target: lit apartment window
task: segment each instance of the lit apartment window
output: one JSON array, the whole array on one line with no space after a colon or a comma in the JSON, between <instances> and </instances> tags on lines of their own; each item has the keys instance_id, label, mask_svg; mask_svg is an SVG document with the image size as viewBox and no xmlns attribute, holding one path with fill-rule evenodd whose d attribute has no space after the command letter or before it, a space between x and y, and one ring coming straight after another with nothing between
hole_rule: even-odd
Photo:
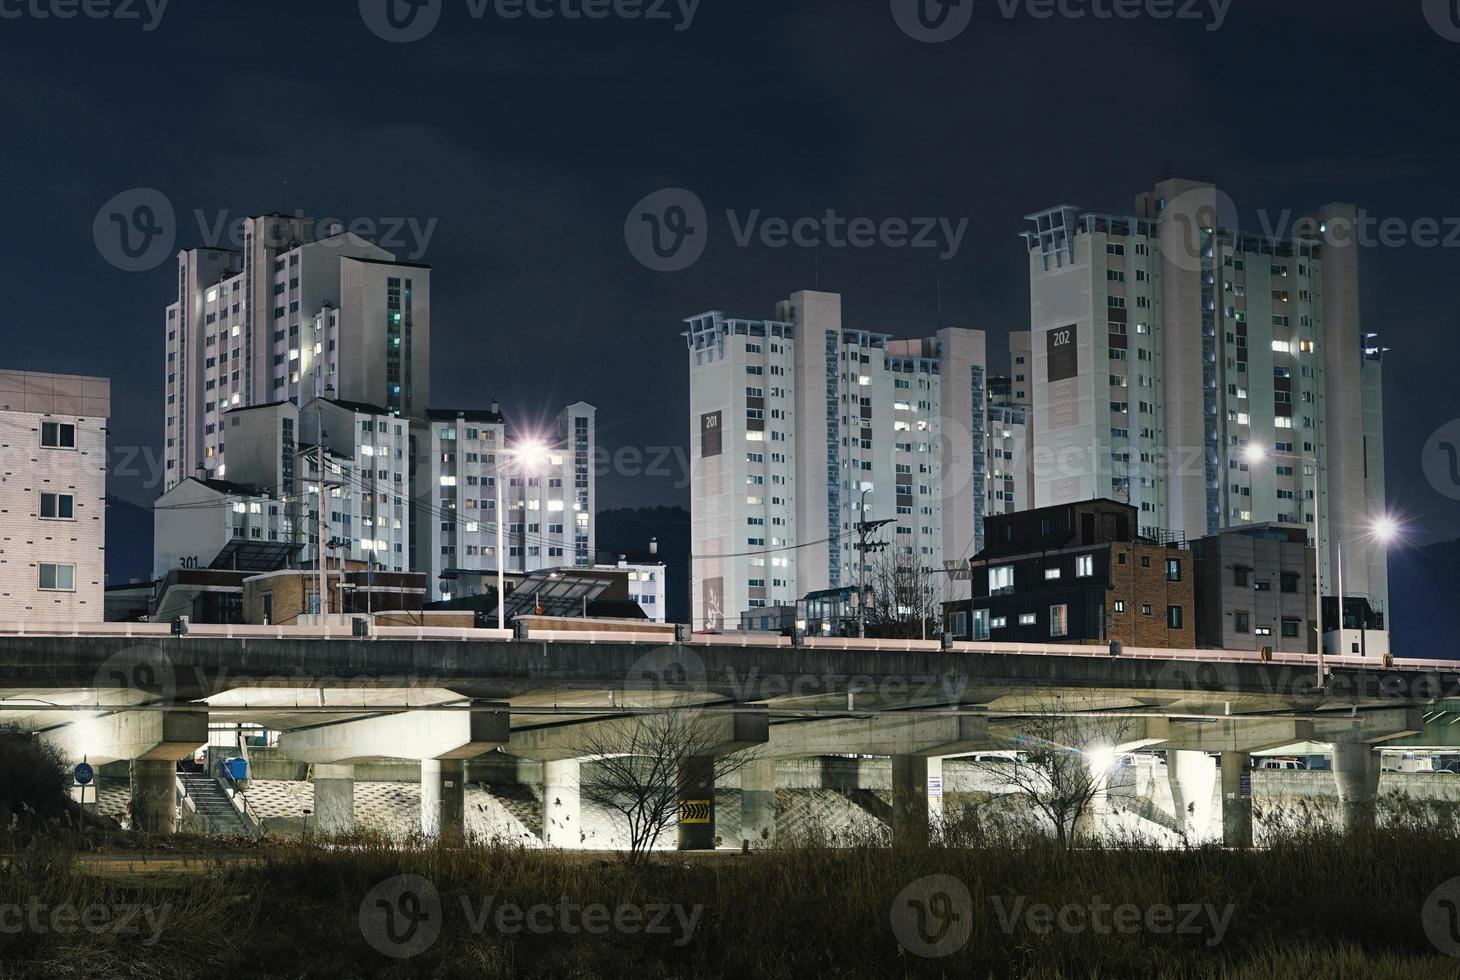
<instances>
[{"instance_id":1,"label":"lit apartment window","mask_svg":"<svg viewBox=\"0 0 1460 980\"><path fill-rule=\"evenodd\" d=\"M1076 557L1076 573L1077 577L1089 577L1094 575L1093 555L1082 555Z\"/></svg>"},{"instance_id":2,"label":"lit apartment window","mask_svg":"<svg viewBox=\"0 0 1460 980\"><path fill-rule=\"evenodd\" d=\"M39 567L39 590L44 591L59 591L70 592L75 590L75 565L61 564L41 563Z\"/></svg>"},{"instance_id":3,"label":"lit apartment window","mask_svg":"<svg viewBox=\"0 0 1460 980\"><path fill-rule=\"evenodd\" d=\"M1002 566L989 569L989 594L993 595L1002 592L1011 592L1014 587L1014 571L1013 566Z\"/></svg>"},{"instance_id":4,"label":"lit apartment window","mask_svg":"<svg viewBox=\"0 0 1460 980\"><path fill-rule=\"evenodd\" d=\"M1050 606L1050 637L1063 637L1068 635L1068 604L1062 604Z\"/></svg>"},{"instance_id":5,"label":"lit apartment window","mask_svg":"<svg viewBox=\"0 0 1460 980\"><path fill-rule=\"evenodd\" d=\"M1180 606L1168 606L1168 629L1177 630L1182 629L1183 619L1183 608Z\"/></svg>"},{"instance_id":6,"label":"lit apartment window","mask_svg":"<svg viewBox=\"0 0 1460 980\"><path fill-rule=\"evenodd\" d=\"M1061 576L1061 570L1058 568L1047 568L1045 571L1045 581L1058 580Z\"/></svg>"},{"instance_id":7,"label":"lit apartment window","mask_svg":"<svg viewBox=\"0 0 1460 980\"><path fill-rule=\"evenodd\" d=\"M1168 581L1175 582L1181 581L1181 563L1179 559L1167 559L1166 564L1166 577Z\"/></svg>"},{"instance_id":8,"label":"lit apartment window","mask_svg":"<svg viewBox=\"0 0 1460 980\"><path fill-rule=\"evenodd\" d=\"M1032 626L1037 624L1037 614L1033 613L1024 613L1019 615L1019 626Z\"/></svg>"}]
</instances>

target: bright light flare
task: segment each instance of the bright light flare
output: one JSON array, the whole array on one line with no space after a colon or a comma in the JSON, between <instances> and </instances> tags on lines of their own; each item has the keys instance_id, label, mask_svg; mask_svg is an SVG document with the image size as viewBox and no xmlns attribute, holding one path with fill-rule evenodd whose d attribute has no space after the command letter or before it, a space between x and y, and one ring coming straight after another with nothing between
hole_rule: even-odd
<instances>
[{"instance_id":1,"label":"bright light flare","mask_svg":"<svg viewBox=\"0 0 1460 980\"><path fill-rule=\"evenodd\" d=\"M1402 532L1402 526L1398 520L1390 515L1382 515L1372 521L1369 528L1369 532L1375 541L1381 544L1388 544L1399 538Z\"/></svg>"},{"instance_id":2,"label":"bright light flare","mask_svg":"<svg viewBox=\"0 0 1460 980\"><path fill-rule=\"evenodd\" d=\"M1243 449L1243 456L1246 461L1251 464L1261 463L1266 457L1266 450L1261 445L1254 443L1250 443Z\"/></svg>"},{"instance_id":3,"label":"bright light flare","mask_svg":"<svg viewBox=\"0 0 1460 980\"><path fill-rule=\"evenodd\" d=\"M1096 774L1110 773L1115 767L1117 760L1117 752L1112 748L1106 747L1086 751L1089 768Z\"/></svg>"},{"instance_id":4,"label":"bright light flare","mask_svg":"<svg viewBox=\"0 0 1460 980\"><path fill-rule=\"evenodd\" d=\"M542 442L535 440L529 440L519 444L509 452L523 471L532 471L537 469L547 462L549 454L549 448Z\"/></svg>"}]
</instances>

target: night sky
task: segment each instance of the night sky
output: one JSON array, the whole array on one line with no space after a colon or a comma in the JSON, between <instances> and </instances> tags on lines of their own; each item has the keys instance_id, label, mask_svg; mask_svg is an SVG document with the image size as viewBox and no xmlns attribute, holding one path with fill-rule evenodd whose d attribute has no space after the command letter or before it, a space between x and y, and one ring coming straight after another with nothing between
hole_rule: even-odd
<instances>
[{"instance_id":1,"label":"night sky","mask_svg":"<svg viewBox=\"0 0 1460 980\"><path fill-rule=\"evenodd\" d=\"M1027 327L1028 289L1022 215L1057 203L1127 213L1135 195L1168 173L1218 183L1237 203L1243 225L1258 228L1257 214L1348 200L1379 218L1438 221L1451 246L1376 245L1363 256L1366 325L1388 345L1386 410L1389 499L1421 543L1460 535L1460 503L1438 491L1422 464L1427 439L1460 413L1454 372L1460 360L1459 28L1441 17L1454 0L1233 0L1218 28L1207 0L1200 20L1038 18L1012 0L978 0L968 28L945 44L922 43L900 29L887 0L700 0L690 23L674 1L661 19L473 18L468 0L443 0L439 23L422 41L391 44L370 30L356 0L173 1L153 26L142 0L127 2L144 20L36 18L53 0L0 0L0 100L7 125L1 161L9 232L3 238L5 367L111 376L113 383L113 460L137 475L115 475L111 492L141 505L154 499L163 423L163 308L175 296L173 253L149 271L122 272L97 248L92 226L105 202L134 188L157 188L175 210L177 247L203 244L213 221L278 210L433 228L429 238L405 233L392 250L433 266L434 404L475 408L497 396L518 417L547 419L577 398L597 404L605 447L683 447L687 442L687 373L680 319L711 308L764 317L794 289L840 290L848 326L919 336L943 323L986 329L997 352L1007 331ZM955 256L924 248L738 247L726 210L744 222L758 208L762 217L934 217L969 224ZM625 218L645 195L675 186L693 191L709 210L706 252L682 272L651 272L625 244ZM677 466L660 477L604 476L601 507L688 502Z\"/></svg>"}]
</instances>

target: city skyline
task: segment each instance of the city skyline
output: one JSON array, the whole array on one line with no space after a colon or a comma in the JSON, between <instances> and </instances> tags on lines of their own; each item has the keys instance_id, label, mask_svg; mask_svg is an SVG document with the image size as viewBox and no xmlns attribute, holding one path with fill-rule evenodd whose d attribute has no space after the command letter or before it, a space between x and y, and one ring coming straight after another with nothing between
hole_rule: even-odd
<instances>
[{"instance_id":1,"label":"city skyline","mask_svg":"<svg viewBox=\"0 0 1460 980\"><path fill-rule=\"evenodd\" d=\"M561 22L439 33L389 50L401 63L462 74L483 50L498 67L495 99L474 109L500 125L549 106L563 114L564 132L607 135L579 89L534 87L521 51L580 51L580 70L602 80L597 97L618 100L632 88L644 104L627 115L639 135L603 167L576 171L551 162L558 136L524 149L450 127L465 95L408 103L371 78L341 90L337 79L302 56L308 31L332 24L342 57L378 55L383 42L358 22L279 6L283 33L226 11L216 20L240 54L267 42L291 72L254 71L176 93L193 116L232 121L225 145L197 147L199 166L185 165L155 103L133 104L126 129L110 118L111 93L76 79L36 91L50 69L17 49L9 88L22 125L56 104L109 143L153 150L124 156L105 173L50 166L74 141L53 133L16 148L11 167L35 191L18 203L17 220L37 237L9 253L24 282L17 321L44 322L43 296L104 294L103 314L77 324L63 347L56 331L23 330L8 361L17 368L114 376L113 493L143 505L156 496L164 436L157 422L155 311L168 294L167 255L151 271L123 272L98 251L91 227L105 204L132 188L157 188L172 207L177 249L229 241L229 220L272 211L329 217L404 246L390 250L435 268L435 342L457 353L439 374L440 403L478 405L491 397L546 428L560 405L582 397L612 421L599 435L605 451L670 452L662 476L604 476L601 505L687 502L686 476L673 462L689 443L678 412L661 412L620 379L640 375L663 396L687 405L687 385L667 338L687 310L716 308L770 317L768 297L810 287L841 292L854 315L847 326L908 334L939 318L985 331L994 347L1029 318L1019 236L1025 214L1062 196L1097 211L1126 211L1129 192L1173 170L1220 185L1255 232L1330 200L1352 200L1373 220L1363 253L1365 318L1384 334L1390 391L1406 391L1407 412L1386 412L1390 496L1420 542L1456 537L1460 514L1425 471L1426 444L1449 417L1433 366L1455 357L1454 307L1443 284L1451 249L1425 246L1424 226L1460 213L1452 187L1425 162L1448 157L1454 136L1425 122L1421 104L1384 97L1400 79L1443 91L1454 49L1419 13L1379 17L1359 3L1334 3L1319 22L1279 9L1233 9L1218 31L1205 26L999 18L938 46L890 33L887 11L743 4L733 13L704 6L690 30L604 23L623 54L602 54L590 25ZM1243 67L1279 62L1297 34L1344 62L1368 67L1335 75L1333 97L1307 105L1309 132L1372 133L1372 139L1310 140L1276 166L1262 148L1288 130L1283 96ZM624 222L637 200L668 186L690 189L707 207L709 246L693 266L668 274L645 268L624 244ZM674 64L714 65L737 35L800 53L797 87L778 94L787 104L767 111L765 82L727 87L714 71L696 72L682 92L639 87L633 53L652 49ZM938 249L781 246L765 234L769 221L821 217L830 208L844 218L939 217L954 231ZM1064 82L1123 50L1180 83L1145 94L1162 127L1084 113L1085 97ZM259 134L280 127L309 130L325 142L361 126L384 140L406 138L435 161L429 183L402 162L293 155ZM827 111L809 119L815 139L792 141L751 168L715 162L702 152L725 123L758 133L810 108L812 99ZM118 65L117 23L17 23L43 40L64 29L91 73ZM953 77L975 91L984 73L1005 73L1052 124L1031 129L1006 102L934 98ZM1204 91L1243 106L1241 141L1218 140L1186 105ZM866 79L845 77L803 40L816 23L871 60ZM1051 76L988 54L1013 41L1034 41L1063 67ZM949 152L917 156L915 181L882 182L871 176L908 158L901 147L937 144ZM204 30L194 15L177 8L140 45ZM490 353L506 341L547 372L510 371ZM292 91L285 117L260 128L263 101ZM668 145L649 122L670 111L687 124ZM869 120L896 101L890 139L871 139ZM684 111L696 99L720 106L717 126ZM1074 144L1100 148L1079 166L1063 149ZM842 81L829 103L820 77Z\"/></svg>"}]
</instances>

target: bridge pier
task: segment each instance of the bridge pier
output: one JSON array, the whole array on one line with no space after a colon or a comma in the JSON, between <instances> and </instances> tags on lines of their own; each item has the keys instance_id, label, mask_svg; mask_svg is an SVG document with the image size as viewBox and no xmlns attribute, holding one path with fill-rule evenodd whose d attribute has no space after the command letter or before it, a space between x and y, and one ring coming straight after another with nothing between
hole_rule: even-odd
<instances>
[{"instance_id":1,"label":"bridge pier","mask_svg":"<svg viewBox=\"0 0 1460 980\"><path fill-rule=\"evenodd\" d=\"M1167 776L1173 804L1174 816L1190 842L1197 844L1206 842L1211 836L1212 801L1215 790L1217 772L1216 761L1205 752L1186 750L1167 750L1165 754L1167 763Z\"/></svg>"},{"instance_id":2,"label":"bridge pier","mask_svg":"<svg viewBox=\"0 0 1460 980\"><path fill-rule=\"evenodd\" d=\"M677 833L679 850L712 850L716 847L715 818L715 758L711 756L693 756L680 763L677 782L679 806Z\"/></svg>"},{"instance_id":3,"label":"bridge pier","mask_svg":"<svg viewBox=\"0 0 1460 980\"><path fill-rule=\"evenodd\" d=\"M760 759L747 764L741 771L741 836L752 848L770 846L775 841L776 821L775 812L776 798L775 794L776 764L774 759Z\"/></svg>"},{"instance_id":4,"label":"bridge pier","mask_svg":"<svg viewBox=\"0 0 1460 980\"><path fill-rule=\"evenodd\" d=\"M575 759L543 761L542 766L543 798L543 817L542 840L547 847L574 848L582 846L582 832L580 789L581 763Z\"/></svg>"},{"instance_id":5,"label":"bridge pier","mask_svg":"<svg viewBox=\"0 0 1460 980\"><path fill-rule=\"evenodd\" d=\"M462 760L425 759L421 761L421 830L424 837L458 839L464 836L464 764Z\"/></svg>"},{"instance_id":6,"label":"bridge pier","mask_svg":"<svg viewBox=\"0 0 1460 980\"><path fill-rule=\"evenodd\" d=\"M1253 810L1250 753L1241 751L1222 751L1221 756L1222 813L1223 845L1229 848L1250 849L1253 845Z\"/></svg>"},{"instance_id":7,"label":"bridge pier","mask_svg":"<svg viewBox=\"0 0 1460 980\"><path fill-rule=\"evenodd\" d=\"M1333 767L1345 830L1371 829L1375 825L1377 792L1381 769L1380 753L1370 744L1361 742L1341 742L1333 744Z\"/></svg>"},{"instance_id":8,"label":"bridge pier","mask_svg":"<svg viewBox=\"0 0 1460 980\"><path fill-rule=\"evenodd\" d=\"M325 835L348 834L355 829L354 810L354 765L316 764L313 768L313 787L314 809L317 831Z\"/></svg>"},{"instance_id":9,"label":"bridge pier","mask_svg":"<svg viewBox=\"0 0 1460 980\"><path fill-rule=\"evenodd\" d=\"M930 821L941 817L941 787L942 759L900 755L892 758L892 841L894 845L915 848L925 848L929 842ZM936 777L939 784L939 795L929 798L930 777Z\"/></svg>"},{"instance_id":10,"label":"bridge pier","mask_svg":"<svg viewBox=\"0 0 1460 980\"><path fill-rule=\"evenodd\" d=\"M133 830L153 834L172 834L177 832L176 760L133 759L129 764L130 778L130 802Z\"/></svg>"}]
</instances>

